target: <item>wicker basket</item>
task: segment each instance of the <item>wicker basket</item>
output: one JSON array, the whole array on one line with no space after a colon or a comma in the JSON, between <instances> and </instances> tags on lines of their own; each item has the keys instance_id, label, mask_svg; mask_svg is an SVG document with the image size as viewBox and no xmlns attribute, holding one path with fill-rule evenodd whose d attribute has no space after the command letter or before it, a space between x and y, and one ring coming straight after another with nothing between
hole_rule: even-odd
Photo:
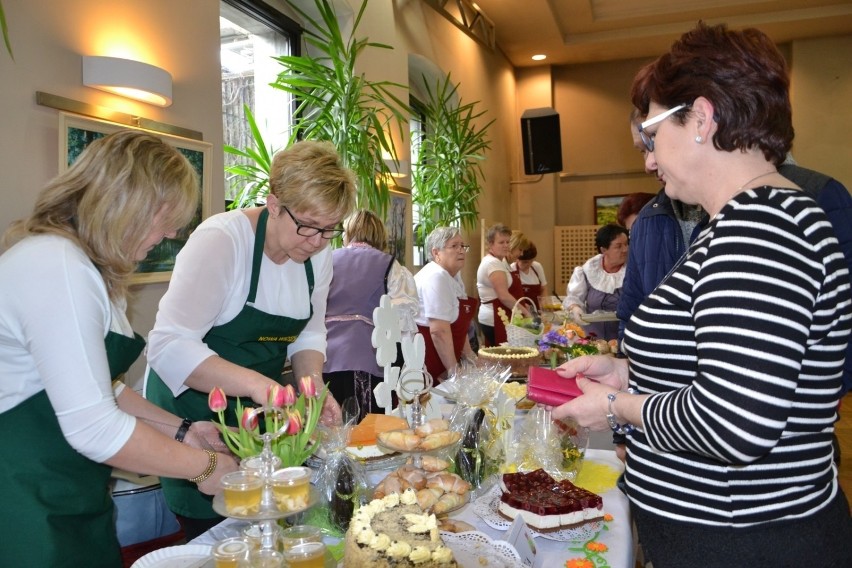
<instances>
[{"instance_id":1,"label":"wicker basket","mask_svg":"<svg viewBox=\"0 0 852 568\"><path fill-rule=\"evenodd\" d=\"M512 310L510 322L506 327L507 339L509 346L516 347L536 347L538 339L540 338L540 332L536 333L531 330L512 324L518 311L519 306L523 300L528 302L530 312L537 315L537 311L534 303L529 297L521 297L516 302Z\"/></svg>"}]
</instances>

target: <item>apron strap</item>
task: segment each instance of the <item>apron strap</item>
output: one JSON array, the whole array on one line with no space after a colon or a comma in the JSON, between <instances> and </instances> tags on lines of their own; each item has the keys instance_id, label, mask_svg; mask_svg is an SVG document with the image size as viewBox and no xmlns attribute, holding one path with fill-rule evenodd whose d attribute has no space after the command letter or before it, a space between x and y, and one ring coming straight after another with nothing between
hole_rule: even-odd
<instances>
[{"instance_id":1,"label":"apron strap","mask_svg":"<svg viewBox=\"0 0 852 568\"><path fill-rule=\"evenodd\" d=\"M255 240L253 253L252 272L249 292L246 303L254 303L256 295L259 280L260 270L263 254L263 249L265 242L265 235L268 216L268 210L264 207L259 216L255 233ZM312 277L308 279L312 284Z\"/></svg>"}]
</instances>

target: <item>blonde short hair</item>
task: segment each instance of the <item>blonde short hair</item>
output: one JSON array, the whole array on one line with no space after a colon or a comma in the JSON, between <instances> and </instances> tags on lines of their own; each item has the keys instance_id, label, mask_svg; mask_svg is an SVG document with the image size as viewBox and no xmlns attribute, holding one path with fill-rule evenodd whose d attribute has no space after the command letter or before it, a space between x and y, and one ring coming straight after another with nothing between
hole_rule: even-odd
<instances>
[{"instance_id":1,"label":"blonde short hair","mask_svg":"<svg viewBox=\"0 0 852 568\"><path fill-rule=\"evenodd\" d=\"M282 204L295 211L341 220L353 210L356 200L356 182L354 174L349 168L344 167L335 148L330 142L310 141L300 141L275 154L270 171L270 191Z\"/></svg>"},{"instance_id":2,"label":"blonde short hair","mask_svg":"<svg viewBox=\"0 0 852 568\"><path fill-rule=\"evenodd\" d=\"M196 212L200 198L198 176L189 161L176 149L155 135L135 130L123 130L92 142L68 169L49 182L39 195L31 216L14 223L4 235L4 245L8 246L29 235L42 234L58 234L70 239L81 247L100 272L112 299L126 296L129 278L136 268L135 252L148 236L156 214L163 210L165 226L178 228L187 224Z\"/></svg>"},{"instance_id":3,"label":"blonde short hair","mask_svg":"<svg viewBox=\"0 0 852 568\"><path fill-rule=\"evenodd\" d=\"M530 243L529 239L519 230L513 230L510 237L509 248L511 250L516 250L524 251L529 247Z\"/></svg>"},{"instance_id":4,"label":"blonde short hair","mask_svg":"<svg viewBox=\"0 0 852 568\"><path fill-rule=\"evenodd\" d=\"M387 232L384 224L378 216L369 210L363 209L359 209L346 218L343 224L345 242L362 242L368 244L372 247L385 252L387 248Z\"/></svg>"}]
</instances>

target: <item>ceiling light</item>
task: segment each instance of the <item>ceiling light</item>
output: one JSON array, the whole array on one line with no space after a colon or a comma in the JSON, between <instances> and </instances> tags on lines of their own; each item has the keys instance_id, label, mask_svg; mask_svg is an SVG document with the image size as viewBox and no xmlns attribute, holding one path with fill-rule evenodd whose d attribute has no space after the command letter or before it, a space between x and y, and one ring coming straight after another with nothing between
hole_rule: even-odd
<instances>
[{"instance_id":1,"label":"ceiling light","mask_svg":"<svg viewBox=\"0 0 852 568\"><path fill-rule=\"evenodd\" d=\"M98 56L83 56L83 84L90 87L95 88L162 107L166 107L172 105L172 76L165 70L150 64L121 58Z\"/></svg>"},{"instance_id":2,"label":"ceiling light","mask_svg":"<svg viewBox=\"0 0 852 568\"><path fill-rule=\"evenodd\" d=\"M535 61L538 61L545 60L547 56L544 54L535 54L537 55L533 55L531 59Z\"/></svg>"}]
</instances>

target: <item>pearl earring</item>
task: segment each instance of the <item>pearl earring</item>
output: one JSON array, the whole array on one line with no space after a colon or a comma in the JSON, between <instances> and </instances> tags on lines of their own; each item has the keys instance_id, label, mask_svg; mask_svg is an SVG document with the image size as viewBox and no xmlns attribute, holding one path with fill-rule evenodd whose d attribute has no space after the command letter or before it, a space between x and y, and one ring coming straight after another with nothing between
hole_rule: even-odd
<instances>
[{"instance_id":1,"label":"pearl earring","mask_svg":"<svg viewBox=\"0 0 852 568\"><path fill-rule=\"evenodd\" d=\"M695 142L700 144L701 143L703 142L703 139L700 135L695 137Z\"/></svg>"}]
</instances>

